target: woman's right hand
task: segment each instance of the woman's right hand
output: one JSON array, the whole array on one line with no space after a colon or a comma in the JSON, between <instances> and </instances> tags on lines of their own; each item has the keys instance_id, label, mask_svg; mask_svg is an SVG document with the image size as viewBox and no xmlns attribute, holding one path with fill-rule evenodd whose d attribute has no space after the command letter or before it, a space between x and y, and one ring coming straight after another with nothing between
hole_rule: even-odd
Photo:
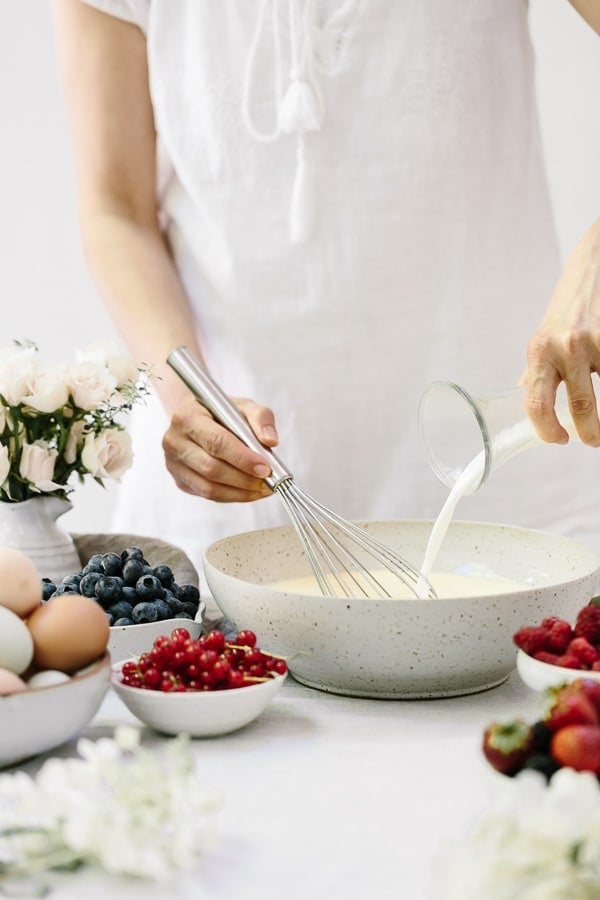
<instances>
[{"instance_id":1,"label":"woman's right hand","mask_svg":"<svg viewBox=\"0 0 600 900\"><path fill-rule=\"evenodd\" d=\"M189 396L178 406L172 416L170 426L164 436L162 444L167 468L179 488L185 492L218 502L247 502L271 496L272 492L263 479L271 473L268 459L250 449L227 429L216 422L207 409L196 398ZM272 410L246 399L234 399L234 403L245 417L260 442L267 447L277 446L278 438Z\"/></svg>"}]
</instances>

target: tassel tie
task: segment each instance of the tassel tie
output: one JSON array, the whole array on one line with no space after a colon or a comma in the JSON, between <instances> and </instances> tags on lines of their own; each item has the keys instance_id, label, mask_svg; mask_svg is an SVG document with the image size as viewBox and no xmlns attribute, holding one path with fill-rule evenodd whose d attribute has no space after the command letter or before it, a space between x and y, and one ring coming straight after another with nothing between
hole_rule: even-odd
<instances>
[{"instance_id":1,"label":"tassel tie","mask_svg":"<svg viewBox=\"0 0 600 900\"><path fill-rule=\"evenodd\" d=\"M273 131L267 132L257 129L250 113L251 106L250 97L256 63L257 50L264 23L267 7L272 0L264 0L249 54L245 82L243 111L246 127L254 138L263 142L274 141L282 135L296 136L296 165L289 205L289 227L290 239L294 244L306 242L314 232L316 223L316 194L313 171L306 145L306 133L318 131L321 127L324 115L323 100L312 71L313 48L311 39L315 5L315 0L305 0L302 27L298 0L289 0L290 49L292 64L289 85L282 92L281 79L281 41L276 1L272 7L272 30L276 62L275 69L276 121Z\"/></svg>"}]
</instances>

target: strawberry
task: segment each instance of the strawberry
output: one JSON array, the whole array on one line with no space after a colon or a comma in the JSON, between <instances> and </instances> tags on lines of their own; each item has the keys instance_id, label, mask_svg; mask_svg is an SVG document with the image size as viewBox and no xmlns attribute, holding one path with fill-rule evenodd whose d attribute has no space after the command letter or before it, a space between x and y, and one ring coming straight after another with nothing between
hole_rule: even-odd
<instances>
[{"instance_id":1,"label":"strawberry","mask_svg":"<svg viewBox=\"0 0 600 900\"><path fill-rule=\"evenodd\" d=\"M566 653L558 657L556 664L561 667L566 668L580 670L582 667L581 661L578 656L571 653Z\"/></svg>"},{"instance_id":2,"label":"strawberry","mask_svg":"<svg viewBox=\"0 0 600 900\"><path fill-rule=\"evenodd\" d=\"M582 608L578 614L574 628L574 633L576 637L581 637L585 638L592 644L600 643L600 606L594 604L590 604Z\"/></svg>"},{"instance_id":3,"label":"strawberry","mask_svg":"<svg viewBox=\"0 0 600 900\"><path fill-rule=\"evenodd\" d=\"M584 675L580 678L570 684L571 690L577 690L582 692L591 700L597 711L600 718L600 682Z\"/></svg>"},{"instance_id":4,"label":"strawberry","mask_svg":"<svg viewBox=\"0 0 600 900\"><path fill-rule=\"evenodd\" d=\"M567 726L578 724L592 725L600 728L600 716L594 704L590 698L576 683L562 686L549 692L550 703L544 721L550 731L555 732Z\"/></svg>"},{"instance_id":5,"label":"strawberry","mask_svg":"<svg viewBox=\"0 0 600 900\"><path fill-rule=\"evenodd\" d=\"M535 744L535 733L533 727L521 719L505 723L491 723L484 732L482 747L484 755L492 767L503 774L508 775L516 774L523 766L526 760L533 751Z\"/></svg>"},{"instance_id":6,"label":"strawberry","mask_svg":"<svg viewBox=\"0 0 600 900\"><path fill-rule=\"evenodd\" d=\"M600 728L594 725L574 724L560 729L553 736L551 743L551 755L563 766L569 767L579 771L589 771L600 775Z\"/></svg>"},{"instance_id":7,"label":"strawberry","mask_svg":"<svg viewBox=\"0 0 600 900\"><path fill-rule=\"evenodd\" d=\"M548 633L546 629L539 626L525 626L518 630L513 636L513 640L517 647L532 656L539 651L546 649L545 644Z\"/></svg>"}]
</instances>

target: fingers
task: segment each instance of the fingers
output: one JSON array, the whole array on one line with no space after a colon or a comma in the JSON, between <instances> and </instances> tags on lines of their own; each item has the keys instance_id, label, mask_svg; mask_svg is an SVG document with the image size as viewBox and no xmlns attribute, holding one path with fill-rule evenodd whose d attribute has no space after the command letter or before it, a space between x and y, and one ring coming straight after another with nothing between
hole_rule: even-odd
<instances>
[{"instance_id":1,"label":"fingers","mask_svg":"<svg viewBox=\"0 0 600 900\"><path fill-rule=\"evenodd\" d=\"M219 502L248 502L271 495L271 490L263 480L270 472L269 459L250 449L226 429L217 423L199 402L191 397L175 411L171 423L163 439L163 449L167 467L179 488L186 492ZM244 401L245 408L252 409L252 417L257 423L255 430L266 427L275 431L272 412L249 401Z\"/></svg>"},{"instance_id":2,"label":"fingers","mask_svg":"<svg viewBox=\"0 0 600 900\"><path fill-rule=\"evenodd\" d=\"M600 421L592 376L595 367L589 362L595 358L595 352L576 350L568 351L563 344L538 336L531 341L528 353L529 367L526 379L526 411L542 440L557 443L568 443L569 433L559 420L568 426L572 436L591 446L600 446ZM565 382L566 400L556 398L561 380Z\"/></svg>"}]
</instances>

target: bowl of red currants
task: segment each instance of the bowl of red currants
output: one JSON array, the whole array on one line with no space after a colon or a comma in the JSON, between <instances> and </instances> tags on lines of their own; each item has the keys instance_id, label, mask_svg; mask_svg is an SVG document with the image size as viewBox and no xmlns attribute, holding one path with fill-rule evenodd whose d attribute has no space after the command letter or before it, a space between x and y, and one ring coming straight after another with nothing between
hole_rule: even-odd
<instances>
[{"instance_id":1,"label":"bowl of red currants","mask_svg":"<svg viewBox=\"0 0 600 900\"><path fill-rule=\"evenodd\" d=\"M185 733L193 737L208 737L226 734L246 726L260 715L282 686L287 674L286 660L258 648L256 634L248 630L242 631L229 640L222 632L212 631L195 639L187 628L179 627L154 639L150 648L141 655L112 665L112 687L130 712L143 723L160 732L172 735Z\"/></svg>"}]
</instances>

